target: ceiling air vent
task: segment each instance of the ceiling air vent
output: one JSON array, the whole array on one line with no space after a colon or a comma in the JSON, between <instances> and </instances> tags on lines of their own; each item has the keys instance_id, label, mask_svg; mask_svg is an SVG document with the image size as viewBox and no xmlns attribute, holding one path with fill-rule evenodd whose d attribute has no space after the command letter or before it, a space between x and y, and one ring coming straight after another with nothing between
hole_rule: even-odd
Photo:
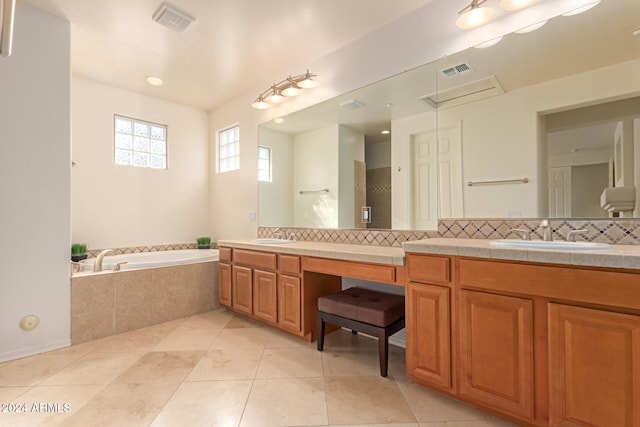
<instances>
[{"instance_id":1,"label":"ceiling air vent","mask_svg":"<svg viewBox=\"0 0 640 427\"><path fill-rule=\"evenodd\" d=\"M504 91L497 80L493 75L486 78L441 91L432 94L419 97L417 99L423 102L433 109L451 107L485 99L502 94Z\"/></svg>"},{"instance_id":2,"label":"ceiling air vent","mask_svg":"<svg viewBox=\"0 0 640 427\"><path fill-rule=\"evenodd\" d=\"M470 65L467 61L441 70L441 73L450 78L463 74L470 73L472 70Z\"/></svg>"},{"instance_id":3,"label":"ceiling air vent","mask_svg":"<svg viewBox=\"0 0 640 427\"><path fill-rule=\"evenodd\" d=\"M174 7L164 2L160 7L153 15L153 20L158 23L175 31L182 32L194 21L194 18L178 10Z\"/></svg>"},{"instance_id":4,"label":"ceiling air vent","mask_svg":"<svg viewBox=\"0 0 640 427\"><path fill-rule=\"evenodd\" d=\"M341 108L342 107L346 108L350 110L352 110L363 107L364 103L355 99L351 99L351 100L346 101L339 104Z\"/></svg>"}]
</instances>

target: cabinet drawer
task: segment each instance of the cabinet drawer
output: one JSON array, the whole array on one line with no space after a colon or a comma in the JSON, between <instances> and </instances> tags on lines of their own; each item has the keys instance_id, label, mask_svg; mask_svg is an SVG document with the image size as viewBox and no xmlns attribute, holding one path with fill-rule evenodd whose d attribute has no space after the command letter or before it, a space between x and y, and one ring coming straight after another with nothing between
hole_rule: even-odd
<instances>
[{"instance_id":1,"label":"cabinet drawer","mask_svg":"<svg viewBox=\"0 0 640 427\"><path fill-rule=\"evenodd\" d=\"M235 264L242 264L254 267L275 270L276 268L276 253L269 253L237 249L236 248L233 252L233 260Z\"/></svg>"},{"instance_id":2,"label":"cabinet drawer","mask_svg":"<svg viewBox=\"0 0 640 427\"><path fill-rule=\"evenodd\" d=\"M219 248L219 260L222 261L231 262L232 258L232 249L230 248L223 247Z\"/></svg>"},{"instance_id":3,"label":"cabinet drawer","mask_svg":"<svg viewBox=\"0 0 640 427\"><path fill-rule=\"evenodd\" d=\"M448 257L444 257L425 255L419 255L409 254L407 257L408 276L411 281L422 281L444 283L449 283L451 280L451 259Z\"/></svg>"},{"instance_id":4,"label":"cabinet drawer","mask_svg":"<svg viewBox=\"0 0 640 427\"><path fill-rule=\"evenodd\" d=\"M287 255L279 254L278 257L278 261L279 269L281 273L286 273L299 274L301 271L300 257L291 255Z\"/></svg>"}]
</instances>

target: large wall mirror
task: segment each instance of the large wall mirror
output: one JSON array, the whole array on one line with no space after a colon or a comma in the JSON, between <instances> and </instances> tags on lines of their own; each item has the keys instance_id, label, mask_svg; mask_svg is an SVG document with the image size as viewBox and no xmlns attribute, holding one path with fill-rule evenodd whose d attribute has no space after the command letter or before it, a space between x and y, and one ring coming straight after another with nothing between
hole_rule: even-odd
<instances>
[{"instance_id":1,"label":"large wall mirror","mask_svg":"<svg viewBox=\"0 0 640 427\"><path fill-rule=\"evenodd\" d=\"M263 173L259 188L259 225L277 227L436 229L438 218L479 217L507 218L528 217L548 217L591 218L640 216L636 201L640 199L640 36L632 33L639 28L640 4L637 0L606 0L590 11L576 16L554 18L537 31L508 35L499 43L486 49L470 49L286 116L282 123L268 122L260 126L259 138L261 165L271 164L271 174Z\"/></svg>"}]
</instances>

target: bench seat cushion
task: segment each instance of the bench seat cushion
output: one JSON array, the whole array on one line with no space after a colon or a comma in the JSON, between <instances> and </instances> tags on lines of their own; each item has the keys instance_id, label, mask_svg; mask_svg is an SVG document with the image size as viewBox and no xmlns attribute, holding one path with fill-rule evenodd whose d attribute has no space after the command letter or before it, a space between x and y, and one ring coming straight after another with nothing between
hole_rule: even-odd
<instances>
[{"instance_id":1,"label":"bench seat cushion","mask_svg":"<svg viewBox=\"0 0 640 427\"><path fill-rule=\"evenodd\" d=\"M381 327L385 327L404 317L405 313L405 301L404 296L385 293L361 288L353 287L345 290L339 293L322 296L318 300L318 310L324 312L366 323Z\"/></svg>"}]
</instances>

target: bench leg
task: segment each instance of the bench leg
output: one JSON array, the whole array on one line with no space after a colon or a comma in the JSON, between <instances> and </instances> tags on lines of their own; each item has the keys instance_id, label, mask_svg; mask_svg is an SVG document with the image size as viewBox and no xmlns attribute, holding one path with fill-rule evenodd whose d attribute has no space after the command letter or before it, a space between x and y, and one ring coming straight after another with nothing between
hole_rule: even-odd
<instances>
[{"instance_id":1,"label":"bench leg","mask_svg":"<svg viewBox=\"0 0 640 427\"><path fill-rule=\"evenodd\" d=\"M380 373L381 377L387 377L388 365L388 336L387 332L385 328L381 328L378 332L379 355Z\"/></svg>"},{"instance_id":2,"label":"bench leg","mask_svg":"<svg viewBox=\"0 0 640 427\"><path fill-rule=\"evenodd\" d=\"M325 323L323 319L322 318L322 314L319 310L317 313L317 350L319 351L323 351L324 340L325 330Z\"/></svg>"}]
</instances>

